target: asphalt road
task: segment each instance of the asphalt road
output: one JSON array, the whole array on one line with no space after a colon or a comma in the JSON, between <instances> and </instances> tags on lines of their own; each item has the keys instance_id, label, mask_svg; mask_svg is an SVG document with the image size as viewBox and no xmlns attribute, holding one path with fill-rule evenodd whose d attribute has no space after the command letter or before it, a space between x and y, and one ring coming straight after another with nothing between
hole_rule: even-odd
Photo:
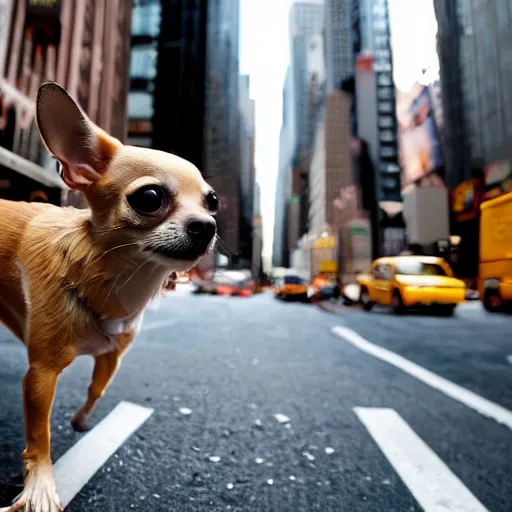
<instances>
[{"instance_id":1,"label":"asphalt road","mask_svg":"<svg viewBox=\"0 0 512 512\"><path fill-rule=\"evenodd\" d=\"M330 314L313 306L278 302L266 294L250 298L198 297L182 289L150 307L138 340L125 358L118 374L95 411L93 427L123 400L154 409L148 420L110 457L65 509L71 511L301 511L394 512L430 510L511 512L512 508L512 429L450 397L405 372L358 349L332 332L334 326L349 328L376 346L385 348L507 409L512 411L512 366L506 359L512 352L512 318L485 314L477 303L461 306L452 319L421 315L398 317L377 309L369 313L350 308L341 314ZM443 502L443 492L457 492L450 482L442 489L438 507L421 507L421 493L430 492L433 482L426 473L412 469L416 461L423 471L428 465L417 451L410 452L400 470L355 412L356 407L393 409L426 445L448 472L482 508L453 507ZM24 346L0 329L0 506L4 506L21 490L19 455L23 448L23 426L20 382L27 365ZM69 419L86 394L93 361L86 358L77 360L60 378L52 421L53 457L56 461L82 438L71 430ZM406 438L394 439L395 447L410 449ZM82 471L87 461L76 459L74 471Z\"/></svg>"}]
</instances>

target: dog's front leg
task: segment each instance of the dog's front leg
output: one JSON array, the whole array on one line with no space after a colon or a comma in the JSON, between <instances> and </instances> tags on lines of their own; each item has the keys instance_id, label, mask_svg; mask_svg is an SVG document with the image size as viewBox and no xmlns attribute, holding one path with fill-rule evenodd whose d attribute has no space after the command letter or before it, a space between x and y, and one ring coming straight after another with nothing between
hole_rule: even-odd
<instances>
[{"instance_id":1,"label":"dog's front leg","mask_svg":"<svg viewBox=\"0 0 512 512\"><path fill-rule=\"evenodd\" d=\"M91 383L89 387L87 399L83 406L76 412L72 419L72 426L78 432L83 432L88 430L87 419L91 413L97 401L104 393L108 385L112 379L118 367L122 356L131 343L135 335L134 331L117 336L117 349L111 352L100 355L95 358L95 364Z\"/></svg>"},{"instance_id":2,"label":"dog's front leg","mask_svg":"<svg viewBox=\"0 0 512 512\"><path fill-rule=\"evenodd\" d=\"M88 390L88 394L87 399L83 406L76 412L72 419L71 423L75 431L82 432L88 430L87 419L97 401L103 394L105 390L115 373L120 359L120 351L116 351L101 355L96 357L92 380Z\"/></svg>"},{"instance_id":3,"label":"dog's front leg","mask_svg":"<svg viewBox=\"0 0 512 512\"><path fill-rule=\"evenodd\" d=\"M26 448L23 454L25 466L25 483L24 490L11 507L1 508L0 512L15 512L19 511L42 512L55 512L63 510L57 492L53 474L50 449L50 418L58 376L58 372L31 364L23 380L24 413L25 417Z\"/></svg>"}]
</instances>

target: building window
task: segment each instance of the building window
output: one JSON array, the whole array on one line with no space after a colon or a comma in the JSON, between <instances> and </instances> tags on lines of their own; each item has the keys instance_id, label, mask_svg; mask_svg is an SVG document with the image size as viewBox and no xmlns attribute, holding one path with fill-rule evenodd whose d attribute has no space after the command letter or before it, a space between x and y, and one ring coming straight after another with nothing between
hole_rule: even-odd
<instances>
[{"instance_id":1,"label":"building window","mask_svg":"<svg viewBox=\"0 0 512 512\"><path fill-rule=\"evenodd\" d=\"M396 174L400 172L400 168L399 165L392 163L382 163L380 169L381 167L381 173L384 174Z\"/></svg>"},{"instance_id":2,"label":"building window","mask_svg":"<svg viewBox=\"0 0 512 512\"><path fill-rule=\"evenodd\" d=\"M135 92L131 91L133 92L129 92L128 99L128 119L151 119L153 115L153 97L151 93L147 92Z\"/></svg>"},{"instance_id":3,"label":"building window","mask_svg":"<svg viewBox=\"0 0 512 512\"><path fill-rule=\"evenodd\" d=\"M133 5L132 16L132 36L146 36L155 37L159 36L161 16L161 6L159 0L135 0Z\"/></svg>"},{"instance_id":4,"label":"building window","mask_svg":"<svg viewBox=\"0 0 512 512\"><path fill-rule=\"evenodd\" d=\"M392 113L393 109L393 103L389 101L382 101L378 102L378 111L381 113Z\"/></svg>"},{"instance_id":5,"label":"building window","mask_svg":"<svg viewBox=\"0 0 512 512\"><path fill-rule=\"evenodd\" d=\"M386 31L388 27L387 22L388 21L384 18L385 19L376 20L374 23L374 28L375 30L379 30Z\"/></svg>"},{"instance_id":6,"label":"building window","mask_svg":"<svg viewBox=\"0 0 512 512\"><path fill-rule=\"evenodd\" d=\"M391 146L384 146L380 148L380 154L382 158L392 158L396 156L396 148Z\"/></svg>"},{"instance_id":7,"label":"building window","mask_svg":"<svg viewBox=\"0 0 512 512\"><path fill-rule=\"evenodd\" d=\"M378 120L378 124L380 128L390 128L393 126L393 122L394 122L393 118L389 116L380 116Z\"/></svg>"},{"instance_id":8,"label":"building window","mask_svg":"<svg viewBox=\"0 0 512 512\"><path fill-rule=\"evenodd\" d=\"M387 63L377 62L374 66L374 71L377 72L391 72L392 70L392 68L391 63Z\"/></svg>"},{"instance_id":9,"label":"building window","mask_svg":"<svg viewBox=\"0 0 512 512\"><path fill-rule=\"evenodd\" d=\"M396 178L388 177L387 178L383 178L381 181L382 188L388 191L394 190L398 188L399 186L398 181Z\"/></svg>"},{"instance_id":10,"label":"building window","mask_svg":"<svg viewBox=\"0 0 512 512\"><path fill-rule=\"evenodd\" d=\"M152 44L146 45L134 46L131 53L130 78L143 78L149 80L155 79L156 73L157 51Z\"/></svg>"},{"instance_id":11,"label":"building window","mask_svg":"<svg viewBox=\"0 0 512 512\"><path fill-rule=\"evenodd\" d=\"M387 35L376 35L374 39L375 47L377 48L381 48L386 49L384 48L389 48L389 39Z\"/></svg>"},{"instance_id":12,"label":"building window","mask_svg":"<svg viewBox=\"0 0 512 512\"><path fill-rule=\"evenodd\" d=\"M379 73L377 77L377 81L378 85L383 86L391 86L393 82L391 74L385 73Z\"/></svg>"},{"instance_id":13,"label":"building window","mask_svg":"<svg viewBox=\"0 0 512 512\"><path fill-rule=\"evenodd\" d=\"M383 142L394 142L396 141L396 137L395 133L391 130L381 130L379 134L380 141Z\"/></svg>"},{"instance_id":14,"label":"building window","mask_svg":"<svg viewBox=\"0 0 512 512\"><path fill-rule=\"evenodd\" d=\"M388 87L384 88L378 88L377 93L377 97L380 99L391 99L393 98L393 94L394 92L392 88Z\"/></svg>"}]
</instances>

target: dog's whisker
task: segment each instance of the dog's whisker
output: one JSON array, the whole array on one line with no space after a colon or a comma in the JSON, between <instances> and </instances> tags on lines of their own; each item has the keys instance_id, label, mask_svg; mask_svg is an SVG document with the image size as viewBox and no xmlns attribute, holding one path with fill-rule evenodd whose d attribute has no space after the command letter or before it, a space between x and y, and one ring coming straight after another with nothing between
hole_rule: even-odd
<instances>
[{"instance_id":1,"label":"dog's whisker","mask_svg":"<svg viewBox=\"0 0 512 512\"><path fill-rule=\"evenodd\" d=\"M118 274L115 279L105 299L105 300L102 305L101 308L103 308L107 302L117 282L119 278L119 274Z\"/></svg>"},{"instance_id":2,"label":"dog's whisker","mask_svg":"<svg viewBox=\"0 0 512 512\"><path fill-rule=\"evenodd\" d=\"M122 248L130 246L137 246L138 244L138 242L131 242L133 243L122 244L109 249L101 254L99 257L100 258L104 256L112 251Z\"/></svg>"},{"instance_id":3,"label":"dog's whisker","mask_svg":"<svg viewBox=\"0 0 512 512\"><path fill-rule=\"evenodd\" d=\"M119 292L124 286L126 286L135 275L144 265L150 261L151 257L152 256L150 256L139 265L135 270L123 284L119 287L117 291Z\"/></svg>"}]
</instances>

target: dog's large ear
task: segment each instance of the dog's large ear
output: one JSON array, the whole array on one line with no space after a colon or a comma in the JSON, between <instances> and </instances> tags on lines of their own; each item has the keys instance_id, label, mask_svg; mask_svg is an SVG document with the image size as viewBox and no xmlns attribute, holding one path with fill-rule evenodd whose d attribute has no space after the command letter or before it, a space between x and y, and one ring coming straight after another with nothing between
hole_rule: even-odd
<instances>
[{"instance_id":1,"label":"dog's large ear","mask_svg":"<svg viewBox=\"0 0 512 512\"><path fill-rule=\"evenodd\" d=\"M63 180L70 188L77 189L87 187L102 176L115 152L120 148L121 144L118 140L110 136L91 122L87 116L64 89L56 83L49 82L41 85L38 92L37 99L36 115L38 128L44 142L49 151L62 165L61 176Z\"/></svg>"}]
</instances>

